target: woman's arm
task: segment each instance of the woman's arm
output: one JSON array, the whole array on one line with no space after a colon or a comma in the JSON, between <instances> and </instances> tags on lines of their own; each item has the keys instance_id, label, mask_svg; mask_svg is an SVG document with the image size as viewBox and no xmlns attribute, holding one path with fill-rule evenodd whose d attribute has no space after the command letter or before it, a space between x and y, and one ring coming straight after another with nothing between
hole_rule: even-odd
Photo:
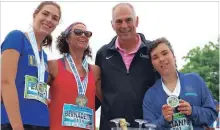
<instances>
[{"instance_id":1,"label":"woman's arm","mask_svg":"<svg viewBox=\"0 0 220 130\"><path fill-rule=\"evenodd\" d=\"M49 72L47 84L50 86L50 90L53 88L51 88L53 81L57 75L58 71L58 65L57 60L49 60L48 63L48 72ZM47 105L49 106L51 101L50 98L50 92L48 98L50 99L47 99Z\"/></svg>"},{"instance_id":2,"label":"woman's arm","mask_svg":"<svg viewBox=\"0 0 220 130\"><path fill-rule=\"evenodd\" d=\"M16 129L23 130L23 126L21 118L20 110L19 105L18 95L15 83L15 81L17 70L18 62L20 54L19 52L13 49L7 49L2 53L1 64L1 87L2 87L1 94L4 105L7 112L8 117L11 125L13 129L14 130Z\"/></svg>"},{"instance_id":3,"label":"woman's arm","mask_svg":"<svg viewBox=\"0 0 220 130\"><path fill-rule=\"evenodd\" d=\"M51 87L54 78L57 76L58 70L58 64L57 60L49 60L48 63L48 72L49 70L48 83L47 81L48 85L50 85Z\"/></svg>"}]
</instances>

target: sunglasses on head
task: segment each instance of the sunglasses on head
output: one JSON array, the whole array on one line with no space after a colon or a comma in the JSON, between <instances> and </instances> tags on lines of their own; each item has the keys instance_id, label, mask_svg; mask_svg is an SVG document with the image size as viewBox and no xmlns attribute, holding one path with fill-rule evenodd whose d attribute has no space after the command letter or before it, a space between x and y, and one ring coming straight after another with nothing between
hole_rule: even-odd
<instances>
[{"instance_id":1,"label":"sunglasses on head","mask_svg":"<svg viewBox=\"0 0 220 130\"><path fill-rule=\"evenodd\" d=\"M75 32L73 33L77 36L82 36L83 33L87 38L90 38L92 36L92 32L88 31L84 31L79 29L75 29L72 31L70 32Z\"/></svg>"}]
</instances>

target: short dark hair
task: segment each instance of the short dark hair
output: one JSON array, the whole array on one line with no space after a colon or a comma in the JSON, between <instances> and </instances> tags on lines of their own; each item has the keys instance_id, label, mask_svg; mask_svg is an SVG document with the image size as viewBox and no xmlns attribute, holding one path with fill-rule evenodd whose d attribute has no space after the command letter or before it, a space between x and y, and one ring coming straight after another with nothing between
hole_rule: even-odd
<instances>
[{"instance_id":1,"label":"short dark hair","mask_svg":"<svg viewBox=\"0 0 220 130\"><path fill-rule=\"evenodd\" d=\"M83 23L79 22L76 22L72 24L65 29L65 31L61 32L62 33L58 36L57 41L57 47L61 55L62 54L69 53L69 46L66 40L70 35L73 25L74 26L78 24L84 24L82 25L87 26ZM85 51L84 50L84 55L83 55L84 57L87 56L91 58L92 58L92 52L90 47L89 45Z\"/></svg>"},{"instance_id":2,"label":"short dark hair","mask_svg":"<svg viewBox=\"0 0 220 130\"><path fill-rule=\"evenodd\" d=\"M172 46L168 40L164 37L160 37L162 38L159 38L153 41L153 43L150 48L150 54L159 44L164 43L165 43L171 51L174 56L174 52Z\"/></svg>"},{"instance_id":3,"label":"short dark hair","mask_svg":"<svg viewBox=\"0 0 220 130\"><path fill-rule=\"evenodd\" d=\"M166 44L172 53L175 58L174 51L171 44L170 43L165 37L160 37L162 38L158 38L152 42L151 46L149 50L149 55L151 60L151 54L150 56L151 53L159 44L164 43ZM177 65L176 66L177 68Z\"/></svg>"}]
</instances>

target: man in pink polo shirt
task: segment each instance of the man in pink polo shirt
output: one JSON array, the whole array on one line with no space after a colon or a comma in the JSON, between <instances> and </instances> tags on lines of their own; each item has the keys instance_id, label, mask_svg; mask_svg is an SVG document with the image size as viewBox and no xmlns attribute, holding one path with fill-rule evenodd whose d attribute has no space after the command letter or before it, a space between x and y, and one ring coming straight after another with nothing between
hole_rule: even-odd
<instances>
[{"instance_id":1,"label":"man in pink polo shirt","mask_svg":"<svg viewBox=\"0 0 220 130\"><path fill-rule=\"evenodd\" d=\"M139 35L137 35L137 41L138 41L135 46L135 48L133 48L133 50L129 52L122 48L119 43L119 39L117 38L115 43L116 47L121 55L127 70L128 73L129 71L129 69L131 62L133 59L141 44L141 40Z\"/></svg>"},{"instance_id":2,"label":"man in pink polo shirt","mask_svg":"<svg viewBox=\"0 0 220 130\"><path fill-rule=\"evenodd\" d=\"M112 26L117 35L112 40L110 43L105 45L98 50L96 57L96 65L100 67L101 90L102 94L100 130L108 130L116 126L109 121L116 118L125 118L127 122L129 122L131 127L138 127L138 123L133 120L138 119L143 119L142 104L145 92L153 85L157 77L150 60L148 54L148 50L151 44L151 42L145 39L144 35L136 32L136 28L138 25L138 18L132 5L128 3L118 3L112 10ZM98 108L98 106L95 107Z\"/></svg>"}]
</instances>

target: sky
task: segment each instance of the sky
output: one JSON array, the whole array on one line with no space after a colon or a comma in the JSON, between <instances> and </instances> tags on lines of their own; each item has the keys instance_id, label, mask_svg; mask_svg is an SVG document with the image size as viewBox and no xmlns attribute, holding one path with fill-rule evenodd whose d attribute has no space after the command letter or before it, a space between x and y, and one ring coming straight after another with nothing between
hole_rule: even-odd
<instances>
[{"instance_id":1,"label":"sky","mask_svg":"<svg viewBox=\"0 0 220 130\"><path fill-rule=\"evenodd\" d=\"M198 46L202 47L210 41L217 43L218 36L220 36L218 22L219 24L219 3L217 2L179 2L158 2L147 2L130 2L135 8L137 16L139 16L139 25L136 31L143 33L148 40L153 40L160 37L165 37L169 40L173 47L177 62L178 69L181 69L186 62L181 58L187 55L188 51ZM62 57L57 50L55 40L59 34L63 31L72 23L78 21L85 23L88 29L93 32L93 35L89 42L92 49L93 55L92 63L94 63L97 50L102 46L109 43L112 38L116 35L111 25L111 21L112 17L111 13L113 6L119 3L115 1L109 2L56 2L61 5L62 15L60 23L52 34L54 39L52 50L45 49L49 59L56 59ZM32 15L37 6L41 2L1 2L0 5L1 18L0 25L1 30L0 35L1 44L6 36L11 30L19 30L26 31L32 26ZM96 124L98 127L100 111L96 113L97 119Z\"/></svg>"}]
</instances>

